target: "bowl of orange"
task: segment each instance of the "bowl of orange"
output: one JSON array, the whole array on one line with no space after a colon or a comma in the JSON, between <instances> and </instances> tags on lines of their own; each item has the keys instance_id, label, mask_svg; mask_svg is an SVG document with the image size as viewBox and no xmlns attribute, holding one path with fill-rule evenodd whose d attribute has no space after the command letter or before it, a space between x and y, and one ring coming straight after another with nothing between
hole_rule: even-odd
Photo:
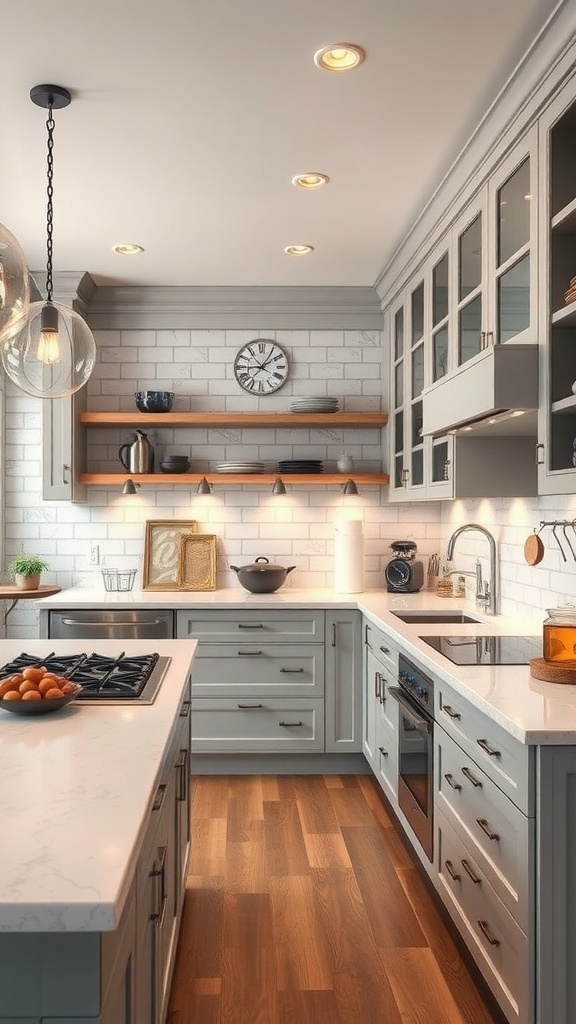
<instances>
[{"instance_id":1,"label":"bowl of orange","mask_svg":"<svg viewBox=\"0 0 576 1024\"><path fill-rule=\"evenodd\" d=\"M43 665L25 667L22 672L18 672L0 680L0 709L20 715L41 715L57 711L73 701L82 688L79 684L73 683L64 677L49 673Z\"/></svg>"}]
</instances>

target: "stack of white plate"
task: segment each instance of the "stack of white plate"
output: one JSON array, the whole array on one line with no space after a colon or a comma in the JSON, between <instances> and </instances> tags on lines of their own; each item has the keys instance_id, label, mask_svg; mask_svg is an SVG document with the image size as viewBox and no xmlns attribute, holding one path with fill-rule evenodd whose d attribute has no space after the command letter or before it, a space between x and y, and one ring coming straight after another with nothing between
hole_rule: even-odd
<instances>
[{"instance_id":1,"label":"stack of white plate","mask_svg":"<svg viewBox=\"0 0 576 1024\"><path fill-rule=\"evenodd\" d=\"M330 413L338 411L338 398L326 396L308 396L310 397L297 398L292 401L290 405L290 411L296 413L310 413L314 412L323 413Z\"/></svg>"},{"instance_id":2,"label":"stack of white plate","mask_svg":"<svg viewBox=\"0 0 576 1024\"><path fill-rule=\"evenodd\" d=\"M219 473L233 473L238 474L263 473L265 468L264 463L252 461L232 461L230 462L224 462L217 465L216 470Z\"/></svg>"}]
</instances>

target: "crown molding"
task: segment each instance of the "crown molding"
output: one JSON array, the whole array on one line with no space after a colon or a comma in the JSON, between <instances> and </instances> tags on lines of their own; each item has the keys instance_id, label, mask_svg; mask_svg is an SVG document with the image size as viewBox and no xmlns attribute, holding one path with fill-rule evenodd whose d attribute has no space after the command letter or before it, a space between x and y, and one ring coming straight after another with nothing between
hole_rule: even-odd
<instances>
[{"instance_id":1,"label":"crown molding","mask_svg":"<svg viewBox=\"0 0 576 1024\"><path fill-rule=\"evenodd\" d=\"M244 329L349 329L382 330L383 316L378 293L370 287L118 287L97 287L91 298L87 319L92 329Z\"/></svg>"}]
</instances>

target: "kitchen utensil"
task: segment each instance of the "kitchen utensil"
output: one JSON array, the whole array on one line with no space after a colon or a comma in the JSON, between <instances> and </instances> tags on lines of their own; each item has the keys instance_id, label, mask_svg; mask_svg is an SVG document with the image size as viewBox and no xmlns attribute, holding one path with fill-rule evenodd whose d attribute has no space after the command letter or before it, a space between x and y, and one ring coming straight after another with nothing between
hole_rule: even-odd
<instances>
[{"instance_id":1,"label":"kitchen utensil","mask_svg":"<svg viewBox=\"0 0 576 1024\"><path fill-rule=\"evenodd\" d=\"M149 473L153 472L154 460L154 450L145 433L136 429L136 439L131 443L127 443L121 446L118 452L119 458L122 464L128 472L136 474Z\"/></svg>"},{"instance_id":2,"label":"kitchen utensil","mask_svg":"<svg viewBox=\"0 0 576 1024\"><path fill-rule=\"evenodd\" d=\"M138 410L142 412L155 413L162 413L169 412L172 408L175 396L174 393L166 391L141 391L135 393L135 400Z\"/></svg>"},{"instance_id":3,"label":"kitchen utensil","mask_svg":"<svg viewBox=\"0 0 576 1024\"><path fill-rule=\"evenodd\" d=\"M538 533L534 532L526 540L524 544L524 556L525 560L528 564L533 566L540 563L544 556L545 550L544 545Z\"/></svg>"},{"instance_id":4,"label":"kitchen utensil","mask_svg":"<svg viewBox=\"0 0 576 1024\"><path fill-rule=\"evenodd\" d=\"M259 556L254 563L239 567L233 565L229 566L237 574L239 581L244 588L254 593L270 593L275 591L283 585L288 574L296 568L295 565L287 568L271 562L264 556Z\"/></svg>"}]
</instances>

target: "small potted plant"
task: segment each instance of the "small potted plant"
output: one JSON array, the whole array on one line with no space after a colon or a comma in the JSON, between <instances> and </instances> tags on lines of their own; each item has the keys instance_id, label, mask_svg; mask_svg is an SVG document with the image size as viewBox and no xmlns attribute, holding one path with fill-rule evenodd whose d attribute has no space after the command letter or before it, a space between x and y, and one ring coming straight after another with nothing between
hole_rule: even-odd
<instances>
[{"instance_id":1,"label":"small potted plant","mask_svg":"<svg viewBox=\"0 0 576 1024\"><path fill-rule=\"evenodd\" d=\"M14 580L15 585L20 589L27 590L34 590L38 589L42 572L49 569L49 565L41 557L34 555L27 555L22 553L14 557L9 566L9 571L11 576Z\"/></svg>"}]
</instances>

